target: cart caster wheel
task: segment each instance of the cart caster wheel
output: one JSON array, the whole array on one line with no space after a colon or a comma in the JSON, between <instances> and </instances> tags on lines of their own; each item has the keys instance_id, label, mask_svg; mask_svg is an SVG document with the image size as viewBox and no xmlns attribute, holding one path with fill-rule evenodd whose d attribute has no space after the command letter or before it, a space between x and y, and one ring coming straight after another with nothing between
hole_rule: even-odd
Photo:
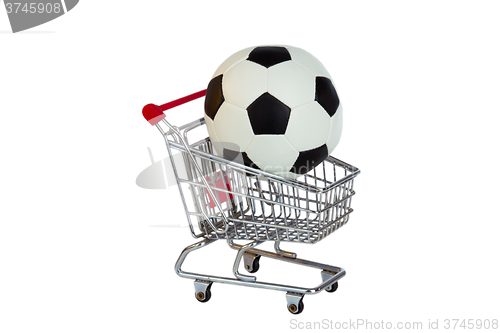
<instances>
[{"instance_id":1,"label":"cart caster wheel","mask_svg":"<svg viewBox=\"0 0 500 333\"><path fill-rule=\"evenodd\" d=\"M211 297L211 293L210 289L211 285L207 288L205 292L201 291L196 292L195 295L196 298L199 302L204 303L209 301Z\"/></svg>"},{"instance_id":2,"label":"cart caster wheel","mask_svg":"<svg viewBox=\"0 0 500 333\"><path fill-rule=\"evenodd\" d=\"M196 281L195 284L195 297L199 302L204 303L209 301L211 297L211 290L212 282L208 283L205 283Z\"/></svg>"},{"instance_id":3,"label":"cart caster wheel","mask_svg":"<svg viewBox=\"0 0 500 333\"><path fill-rule=\"evenodd\" d=\"M301 299L298 303L298 305L294 304L289 304L288 307L289 312L293 314L299 314L303 311L304 307L303 301Z\"/></svg>"},{"instance_id":4,"label":"cart caster wheel","mask_svg":"<svg viewBox=\"0 0 500 333\"><path fill-rule=\"evenodd\" d=\"M261 257L262 256L258 255L252 260L248 260L245 264L245 269L250 273L255 273L259 270L260 266L259 262Z\"/></svg>"},{"instance_id":5,"label":"cart caster wheel","mask_svg":"<svg viewBox=\"0 0 500 333\"><path fill-rule=\"evenodd\" d=\"M243 255L243 260L245 269L250 273L254 273L258 271L260 267L259 262L261 255L254 254L245 252Z\"/></svg>"},{"instance_id":6,"label":"cart caster wheel","mask_svg":"<svg viewBox=\"0 0 500 333\"><path fill-rule=\"evenodd\" d=\"M304 307L303 300L304 294L294 293L289 291L286 295L288 311L293 314L299 314L303 311Z\"/></svg>"},{"instance_id":7,"label":"cart caster wheel","mask_svg":"<svg viewBox=\"0 0 500 333\"><path fill-rule=\"evenodd\" d=\"M331 293L335 292L338 288L338 282L335 282L335 283L325 289L327 292Z\"/></svg>"}]
</instances>

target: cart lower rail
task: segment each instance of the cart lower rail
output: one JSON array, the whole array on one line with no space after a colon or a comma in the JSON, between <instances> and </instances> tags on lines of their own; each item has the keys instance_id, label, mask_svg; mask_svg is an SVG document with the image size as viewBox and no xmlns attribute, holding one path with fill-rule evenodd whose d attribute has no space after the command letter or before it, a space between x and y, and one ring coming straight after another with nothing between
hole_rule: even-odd
<instances>
[{"instance_id":1,"label":"cart lower rail","mask_svg":"<svg viewBox=\"0 0 500 333\"><path fill-rule=\"evenodd\" d=\"M294 314L298 314L302 312L304 307L302 299L307 294L315 294L325 290L332 293L338 289L338 280L345 276L346 272L342 268L297 258L295 253L283 251L279 248L279 242L275 242L275 247L276 253L254 248L253 247L263 242L254 242L241 246L228 241L230 246L238 251L238 253L233 267L233 271L235 278L209 275L183 271L181 266L190 252L200 249L215 242L215 239L208 239L204 239L185 248L177 261L175 266L176 272L180 277L194 279L195 291L195 296L198 301L203 302L207 302L211 297L211 286L213 282L220 283L232 284L250 287L268 289L287 292L286 297L288 310ZM286 262L318 269L321 269L322 283L317 286L310 288L265 282L261 282L256 280L255 276L244 275L238 272L238 268L242 258L246 270L251 273L255 273L259 268L259 263L260 257L266 257Z\"/></svg>"}]
</instances>

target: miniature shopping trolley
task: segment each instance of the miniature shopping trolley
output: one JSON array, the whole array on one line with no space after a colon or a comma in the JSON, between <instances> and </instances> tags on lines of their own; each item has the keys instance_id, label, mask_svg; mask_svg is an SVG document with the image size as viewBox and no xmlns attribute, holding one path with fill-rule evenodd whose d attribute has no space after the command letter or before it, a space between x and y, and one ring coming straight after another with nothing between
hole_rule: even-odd
<instances>
[{"instance_id":1,"label":"miniature shopping trolley","mask_svg":"<svg viewBox=\"0 0 500 333\"><path fill-rule=\"evenodd\" d=\"M305 294L315 294L325 290L332 293L338 288L338 280L345 276L345 269L297 258L296 254L280 249L280 242L289 242L315 244L346 224L352 211L351 200L354 194L353 181L359 173L358 169L331 156L315 168L297 179L288 179L216 156L213 142L206 136L190 144L188 137L195 130L204 127L206 121L202 118L179 127L174 126L166 120L163 111L204 96L204 90L160 106L149 104L144 107L143 116L161 132L166 144L192 235L200 241L185 248L176 262L175 269L179 276L194 280L196 300L207 303L211 296L211 287L214 282L277 290L286 292L287 307L290 312L296 314L302 312L304 306L302 300ZM322 283L310 288L258 281L255 276L239 273L241 259L248 273L257 273L261 256L321 270ZM183 271L181 266L189 253L202 248L221 239L226 239L228 246L238 251L232 268L234 277L223 277ZM274 241L274 252L264 251L255 247L266 241ZM182 167L174 158L174 154L179 152L183 163ZM247 242L242 245L236 243Z\"/></svg>"}]
</instances>

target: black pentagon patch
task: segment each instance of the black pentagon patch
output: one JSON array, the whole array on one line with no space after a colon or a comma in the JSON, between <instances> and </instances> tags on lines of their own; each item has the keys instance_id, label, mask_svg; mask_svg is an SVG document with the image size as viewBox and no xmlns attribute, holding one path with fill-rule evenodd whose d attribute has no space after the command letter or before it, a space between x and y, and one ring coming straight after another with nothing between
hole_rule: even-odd
<instances>
[{"instance_id":1,"label":"black pentagon patch","mask_svg":"<svg viewBox=\"0 0 500 333\"><path fill-rule=\"evenodd\" d=\"M254 62L267 68L286 61L291 60L291 55L285 47L257 47L251 51L247 59L249 61Z\"/></svg>"},{"instance_id":2,"label":"black pentagon patch","mask_svg":"<svg viewBox=\"0 0 500 333\"><path fill-rule=\"evenodd\" d=\"M326 144L316 148L306 151L300 152L298 157L294 164L289 171L297 174L305 174L314 168L322 162L328 157L328 150Z\"/></svg>"},{"instance_id":3,"label":"black pentagon patch","mask_svg":"<svg viewBox=\"0 0 500 333\"><path fill-rule=\"evenodd\" d=\"M315 99L325 110L331 117L335 114L337 110L340 103L337 93L330 79L325 77L321 77L317 76L316 79L316 88Z\"/></svg>"},{"instance_id":4,"label":"black pentagon patch","mask_svg":"<svg viewBox=\"0 0 500 333\"><path fill-rule=\"evenodd\" d=\"M286 130L290 115L291 109L273 96L266 92L259 97L251 104L247 108L248 115L251 123L254 134L258 135L261 134L284 134Z\"/></svg>"},{"instance_id":5,"label":"black pentagon patch","mask_svg":"<svg viewBox=\"0 0 500 333\"><path fill-rule=\"evenodd\" d=\"M242 153L244 164L244 165L260 170L260 169L248 156L246 152L244 152Z\"/></svg>"},{"instance_id":6,"label":"black pentagon patch","mask_svg":"<svg viewBox=\"0 0 500 333\"><path fill-rule=\"evenodd\" d=\"M222 79L223 75L222 74L216 77L215 77L209 82L206 93L205 102L205 112L213 121L217 112L224 101L224 98L222 90Z\"/></svg>"}]
</instances>

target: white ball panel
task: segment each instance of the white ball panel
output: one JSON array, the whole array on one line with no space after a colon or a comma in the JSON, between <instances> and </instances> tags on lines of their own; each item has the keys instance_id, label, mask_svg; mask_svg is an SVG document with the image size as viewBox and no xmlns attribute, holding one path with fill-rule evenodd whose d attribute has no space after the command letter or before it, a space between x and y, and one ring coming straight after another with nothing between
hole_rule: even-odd
<instances>
[{"instance_id":1,"label":"white ball panel","mask_svg":"<svg viewBox=\"0 0 500 333\"><path fill-rule=\"evenodd\" d=\"M217 69L213 76L214 77L223 74L229 69L236 64L241 61L247 59L249 54L255 47L249 47L251 48L246 48L235 53L225 60Z\"/></svg>"},{"instance_id":2,"label":"white ball panel","mask_svg":"<svg viewBox=\"0 0 500 333\"><path fill-rule=\"evenodd\" d=\"M255 135L246 152L249 158L260 168L265 171L273 173L282 172L288 172L295 162L299 154L299 153L283 135Z\"/></svg>"},{"instance_id":3,"label":"white ball panel","mask_svg":"<svg viewBox=\"0 0 500 333\"><path fill-rule=\"evenodd\" d=\"M343 118L343 111L342 106L340 103L339 106L336 112L330 121L330 131L327 142L327 146L329 154L333 151L338 144L339 143L342 132Z\"/></svg>"},{"instance_id":4,"label":"white ball panel","mask_svg":"<svg viewBox=\"0 0 500 333\"><path fill-rule=\"evenodd\" d=\"M219 143L219 140L216 134L216 133L212 119L205 114L204 117L211 142L214 147L216 152L218 156L222 156L222 151L223 153L222 147Z\"/></svg>"},{"instance_id":5,"label":"white ball panel","mask_svg":"<svg viewBox=\"0 0 500 333\"><path fill-rule=\"evenodd\" d=\"M219 109L214 120L214 126L217 137L223 147L233 150L235 145L239 148L238 150L242 152L247 148L254 136L250 121L246 110L237 107L227 102L224 102ZM233 147L226 147L225 143L231 143Z\"/></svg>"},{"instance_id":6,"label":"white ball panel","mask_svg":"<svg viewBox=\"0 0 500 333\"><path fill-rule=\"evenodd\" d=\"M291 56L293 62L295 62L303 66L315 76L323 76L331 79L331 76L321 62L315 57L313 55L302 49L290 46L286 46Z\"/></svg>"},{"instance_id":7,"label":"white ball panel","mask_svg":"<svg viewBox=\"0 0 500 333\"><path fill-rule=\"evenodd\" d=\"M297 107L313 101L315 97L315 77L303 67L291 61L287 61L268 68L268 92L291 108Z\"/></svg>"},{"instance_id":8,"label":"white ball panel","mask_svg":"<svg viewBox=\"0 0 500 333\"><path fill-rule=\"evenodd\" d=\"M227 102L243 109L245 109L258 97L267 91L267 69L253 62L247 61L242 61L231 68L223 75L222 82L222 86L224 97Z\"/></svg>"},{"instance_id":9,"label":"white ball panel","mask_svg":"<svg viewBox=\"0 0 500 333\"><path fill-rule=\"evenodd\" d=\"M312 102L305 105L292 109L290 117L285 134L285 136L298 151L306 151L324 145L327 141L330 131L330 127L331 119L326 111L316 102Z\"/></svg>"}]
</instances>

